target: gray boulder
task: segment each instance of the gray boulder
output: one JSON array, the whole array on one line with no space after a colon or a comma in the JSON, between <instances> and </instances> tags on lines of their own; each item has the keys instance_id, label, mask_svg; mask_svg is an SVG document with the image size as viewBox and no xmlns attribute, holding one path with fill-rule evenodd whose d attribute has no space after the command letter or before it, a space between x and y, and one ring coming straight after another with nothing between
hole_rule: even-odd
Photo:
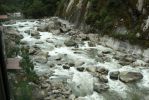
<instances>
[{"instance_id":1,"label":"gray boulder","mask_svg":"<svg viewBox=\"0 0 149 100\"><path fill-rule=\"evenodd\" d=\"M125 72L120 72L119 79L123 82L128 83L137 81L142 79L143 77L143 75L141 73L137 72L133 72L123 71Z\"/></svg>"}]
</instances>

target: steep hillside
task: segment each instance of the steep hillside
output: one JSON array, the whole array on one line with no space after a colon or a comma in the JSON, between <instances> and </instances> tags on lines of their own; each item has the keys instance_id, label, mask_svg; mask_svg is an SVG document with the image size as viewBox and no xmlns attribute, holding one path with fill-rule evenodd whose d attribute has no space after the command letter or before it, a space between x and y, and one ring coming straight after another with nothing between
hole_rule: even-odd
<instances>
[{"instance_id":1,"label":"steep hillside","mask_svg":"<svg viewBox=\"0 0 149 100\"><path fill-rule=\"evenodd\" d=\"M102 35L108 34L108 35L124 40L128 40L132 43L137 43L147 47L149 47L149 16L148 18L149 12L149 1L147 0L99 0L61 0L60 4L59 2L59 7L56 13L56 15L61 16L61 17L66 19L73 23L75 23L76 27L79 27L83 29L88 32L97 32Z\"/></svg>"}]
</instances>

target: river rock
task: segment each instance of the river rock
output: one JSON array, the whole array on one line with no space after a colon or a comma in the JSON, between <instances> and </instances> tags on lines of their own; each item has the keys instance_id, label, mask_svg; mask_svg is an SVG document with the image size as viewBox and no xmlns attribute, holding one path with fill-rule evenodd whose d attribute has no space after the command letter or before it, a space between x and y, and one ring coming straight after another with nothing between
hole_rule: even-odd
<instances>
[{"instance_id":1,"label":"river rock","mask_svg":"<svg viewBox=\"0 0 149 100\"><path fill-rule=\"evenodd\" d=\"M53 68L55 65L52 61L48 61L47 64L50 68Z\"/></svg>"},{"instance_id":2,"label":"river rock","mask_svg":"<svg viewBox=\"0 0 149 100\"><path fill-rule=\"evenodd\" d=\"M65 45L69 47L72 46L76 46L78 44L73 40L66 40L64 43Z\"/></svg>"},{"instance_id":3,"label":"river rock","mask_svg":"<svg viewBox=\"0 0 149 100\"><path fill-rule=\"evenodd\" d=\"M97 93L102 93L100 92L105 91L109 89L109 86L106 84L94 83L94 91L99 92Z\"/></svg>"},{"instance_id":4,"label":"river rock","mask_svg":"<svg viewBox=\"0 0 149 100\"><path fill-rule=\"evenodd\" d=\"M24 32L28 34L29 35L30 34L30 30L25 30Z\"/></svg>"},{"instance_id":5,"label":"river rock","mask_svg":"<svg viewBox=\"0 0 149 100\"><path fill-rule=\"evenodd\" d=\"M49 32L56 34L60 34L60 30L58 29L54 30L52 30Z\"/></svg>"},{"instance_id":6,"label":"river rock","mask_svg":"<svg viewBox=\"0 0 149 100\"><path fill-rule=\"evenodd\" d=\"M47 39L46 42L50 43L54 43L53 42L51 39Z\"/></svg>"},{"instance_id":7,"label":"river rock","mask_svg":"<svg viewBox=\"0 0 149 100\"><path fill-rule=\"evenodd\" d=\"M96 67L92 66L94 67L88 67L85 69L89 72L93 72L92 73L96 72Z\"/></svg>"},{"instance_id":8,"label":"river rock","mask_svg":"<svg viewBox=\"0 0 149 100\"><path fill-rule=\"evenodd\" d=\"M48 58L48 52L41 52L43 51L39 52L35 57L34 55L34 61L36 61L36 62L44 64L48 61L47 56Z\"/></svg>"},{"instance_id":9,"label":"river rock","mask_svg":"<svg viewBox=\"0 0 149 100\"><path fill-rule=\"evenodd\" d=\"M79 39L80 37L82 41L86 41L89 40L89 39L86 34L82 33L80 33L79 35Z\"/></svg>"},{"instance_id":10,"label":"river rock","mask_svg":"<svg viewBox=\"0 0 149 100\"><path fill-rule=\"evenodd\" d=\"M90 47L95 47L96 46L94 42L89 41L88 44Z\"/></svg>"},{"instance_id":11,"label":"river rock","mask_svg":"<svg viewBox=\"0 0 149 100\"><path fill-rule=\"evenodd\" d=\"M83 67L77 67L77 70L81 72L82 72L86 69Z\"/></svg>"},{"instance_id":12,"label":"river rock","mask_svg":"<svg viewBox=\"0 0 149 100\"><path fill-rule=\"evenodd\" d=\"M96 70L98 73L103 74L108 74L109 70L105 68L101 67L97 67Z\"/></svg>"},{"instance_id":13,"label":"river rock","mask_svg":"<svg viewBox=\"0 0 149 100\"><path fill-rule=\"evenodd\" d=\"M133 62L133 66L135 67L140 66L146 66L146 62L145 62L142 60L135 60L137 61Z\"/></svg>"},{"instance_id":14,"label":"river rock","mask_svg":"<svg viewBox=\"0 0 149 100\"><path fill-rule=\"evenodd\" d=\"M71 68L67 65L63 65L63 68L65 69L69 69Z\"/></svg>"},{"instance_id":15,"label":"river rock","mask_svg":"<svg viewBox=\"0 0 149 100\"><path fill-rule=\"evenodd\" d=\"M38 36L40 33L37 31L31 31L31 36Z\"/></svg>"},{"instance_id":16,"label":"river rock","mask_svg":"<svg viewBox=\"0 0 149 100\"><path fill-rule=\"evenodd\" d=\"M36 53L38 51L34 48L32 46L29 50L29 54L31 54L31 55Z\"/></svg>"},{"instance_id":17,"label":"river rock","mask_svg":"<svg viewBox=\"0 0 149 100\"><path fill-rule=\"evenodd\" d=\"M47 58L44 56L36 56L34 57L34 61L35 61L39 63L45 64L47 62Z\"/></svg>"},{"instance_id":18,"label":"river rock","mask_svg":"<svg viewBox=\"0 0 149 100\"><path fill-rule=\"evenodd\" d=\"M47 29L49 32L53 29L55 29L55 27L56 27L54 22L53 21L49 21L48 24Z\"/></svg>"},{"instance_id":19,"label":"river rock","mask_svg":"<svg viewBox=\"0 0 149 100\"><path fill-rule=\"evenodd\" d=\"M108 83L108 78L104 75L99 75L99 79L101 81L99 82Z\"/></svg>"},{"instance_id":20,"label":"river rock","mask_svg":"<svg viewBox=\"0 0 149 100\"><path fill-rule=\"evenodd\" d=\"M118 71L113 71L112 73L111 71L109 75L111 79L117 80L119 76L120 72Z\"/></svg>"},{"instance_id":21,"label":"river rock","mask_svg":"<svg viewBox=\"0 0 149 100\"><path fill-rule=\"evenodd\" d=\"M133 82L140 80L144 77L143 76L141 73L137 72L133 72L123 71L125 72L120 72L119 78L121 81L126 83Z\"/></svg>"}]
</instances>

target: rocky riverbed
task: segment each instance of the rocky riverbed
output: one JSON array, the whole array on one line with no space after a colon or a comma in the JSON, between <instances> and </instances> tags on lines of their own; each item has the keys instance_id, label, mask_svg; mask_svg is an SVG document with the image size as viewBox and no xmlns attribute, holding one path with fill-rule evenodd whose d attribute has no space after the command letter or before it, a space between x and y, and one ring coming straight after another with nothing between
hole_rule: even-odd
<instances>
[{"instance_id":1,"label":"rocky riverbed","mask_svg":"<svg viewBox=\"0 0 149 100\"><path fill-rule=\"evenodd\" d=\"M96 34L90 33L85 33L77 29L75 29L73 25L68 22L63 20L56 17L53 17L48 19L32 20L18 20L13 23L9 23L4 25L9 29L11 26L11 32L6 33L14 33L20 34L22 38L20 42L20 47L24 47L29 50L30 56L34 64L35 70L40 80L40 85L38 86L42 91L42 96L37 96L36 100L149 100L149 49L142 49L137 46L132 46L126 42L122 42L112 39L108 37L100 37ZM11 35L16 36L16 34Z\"/></svg>"}]
</instances>

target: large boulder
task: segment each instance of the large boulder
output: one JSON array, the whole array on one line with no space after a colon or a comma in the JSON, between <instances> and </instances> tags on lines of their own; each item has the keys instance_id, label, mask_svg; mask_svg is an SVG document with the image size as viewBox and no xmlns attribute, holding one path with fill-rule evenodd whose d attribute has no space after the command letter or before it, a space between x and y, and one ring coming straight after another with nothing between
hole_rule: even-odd
<instances>
[{"instance_id":1,"label":"large boulder","mask_svg":"<svg viewBox=\"0 0 149 100\"><path fill-rule=\"evenodd\" d=\"M121 81L126 83L133 82L140 80L144 77L143 76L141 73L137 72L133 72L123 71L125 72L120 72L119 78Z\"/></svg>"}]
</instances>

